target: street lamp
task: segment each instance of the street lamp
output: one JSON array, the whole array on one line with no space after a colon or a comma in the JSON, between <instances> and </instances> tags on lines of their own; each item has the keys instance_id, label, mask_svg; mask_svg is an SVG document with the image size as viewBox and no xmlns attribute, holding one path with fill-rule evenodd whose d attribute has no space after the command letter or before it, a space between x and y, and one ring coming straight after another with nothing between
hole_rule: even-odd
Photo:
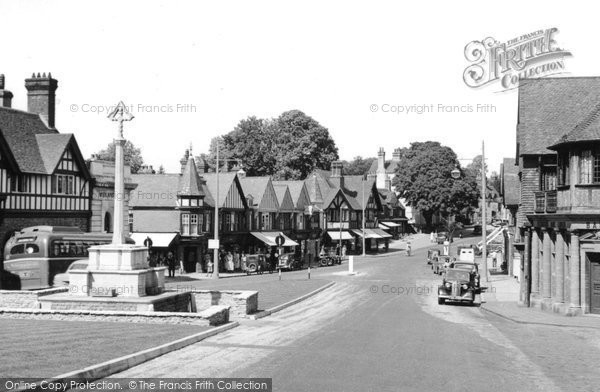
<instances>
[{"instance_id":1,"label":"street lamp","mask_svg":"<svg viewBox=\"0 0 600 392\"><path fill-rule=\"evenodd\" d=\"M365 213L366 209L365 198L365 184L366 180L364 176L363 176L361 181L362 187L362 256L364 257L366 256L366 252L365 225Z\"/></svg>"},{"instance_id":2,"label":"street lamp","mask_svg":"<svg viewBox=\"0 0 600 392\"><path fill-rule=\"evenodd\" d=\"M216 193L214 201L215 202L214 211L214 254L214 265L212 277L214 279L219 279L219 232L219 209L218 205L219 195L219 166L220 162L219 157L219 144L221 138L218 138L216 144L216 161L215 165L216 187ZM239 160L231 159L222 159L226 164L230 161L234 161L239 162Z\"/></svg>"}]
</instances>

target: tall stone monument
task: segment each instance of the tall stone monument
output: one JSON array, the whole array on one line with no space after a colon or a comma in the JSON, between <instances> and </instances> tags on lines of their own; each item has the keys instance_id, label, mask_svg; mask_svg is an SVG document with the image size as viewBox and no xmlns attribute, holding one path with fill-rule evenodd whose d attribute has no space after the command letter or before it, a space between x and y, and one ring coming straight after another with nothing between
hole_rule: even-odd
<instances>
[{"instance_id":1,"label":"tall stone monument","mask_svg":"<svg viewBox=\"0 0 600 392\"><path fill-rule=\"evenodd\" d=\"M119 103L107 118L118 123L117 135L114 139L115 149L115 188L114 197L113 236L111 244L89 247L89 265L87 270L78 271L74 270L70 272L70 294L78 296L107 297L140 297L159 294L164 291L164 275L165 267L149 268L148 259L148 250L147 246L126 244L123 231L125 194L124 177L124 146L126 141L123 134L123 124L127 121L131 121L134 117L123 102Z\"/></svg>"}]
</instances>

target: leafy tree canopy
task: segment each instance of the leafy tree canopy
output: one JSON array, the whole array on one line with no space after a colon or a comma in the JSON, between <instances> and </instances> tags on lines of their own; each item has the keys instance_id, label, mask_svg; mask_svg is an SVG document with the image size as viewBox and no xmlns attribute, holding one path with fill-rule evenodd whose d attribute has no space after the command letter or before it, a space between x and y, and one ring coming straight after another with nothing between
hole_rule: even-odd
<instances>
[{"instance_id":1,"label":"leafy tree canopy","mask_svg":"<svg viewBox=\"0 0 600 392\"><path fill-rule=\"evenodd\" d=\"M452 149L446 146L442 146L439 142L413 142L409 148L403 150L393 183L396 189L410 206L418 208L423 214L428 226L431 226L431 219L434 214L440 212L444 215L465 213L469 208L478 204L478 194L476 180L471 171L463 170L459 179L452 178L451 172L460 165L456 155Z\"/></svg>"},{"instance_id":2,"label":"leafy tree canopy","mask_svg":"<svg viewBox=\"0 0 600 392\"><path fill-rule=\"evenodd\" d=\"M361 156L357 156L351 161L343 161L344 167L344 173L348 175L363 175L367 173L371 167L373 161L378 159L374 157L362 158Z\"/></svg>"},{"instance_id":3,"label":"leafy tree canopy","mask_svg":"<svg viewBox=\"0 0 600 392\"><path fill-rule=\"evenodd\" d=\"M220 140L219 150L221 159L230 159L229 168L239 161L249 176L273 175L276 179L303 179L316 168L326 169L330 167L331 162L338 159L338 150L327 129L309 116L298 110L293 110L282 113L277 119L260 119L254 116L241 120L233 130L220 138L214 138L211 144L208 156L209 165L214 166L217 140Z\"/></svg>"},{"instance_id":4,"label":"leafy tree canopy","mask_svg":"<svg viewBox=\"0 0 600 392\"><path fill-rule=\"evenodd\" d=\"M125 163L130 164L131 172L134 174L138 173L144 162L141 154L141 150L133 145L131 141L127 140L124 146L124 159ZM115 162L115 145L112 141L106 148L94 154L98 159L103 160Z\"/></svg>"}]
</instances>

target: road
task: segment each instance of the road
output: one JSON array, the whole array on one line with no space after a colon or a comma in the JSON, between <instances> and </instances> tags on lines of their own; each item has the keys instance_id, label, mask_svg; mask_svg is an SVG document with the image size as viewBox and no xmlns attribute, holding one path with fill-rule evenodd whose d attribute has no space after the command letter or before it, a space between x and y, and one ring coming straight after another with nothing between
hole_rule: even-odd
<instances>
[{"instance_id":1,"label":"road","mask_svg":"<svg viewBox=\"0 0 600 392\"><path fill-rule=\"evenodd\" d=\"M356 276L348 276L342 272L345 266L321 268L313 273L317 277L336 281L336 285L302 303L257 321L244 321L240 327L130 369L112 377L271 377L275 391L460 391L464 390L515 391L549 391L594 390L600 382L597 366L600 361L600 331L591 329L554 327L519 324L490 315L478 307L437 305L436 288L439 280L425 264L425 250L419 250L411 257L395 254L355 262ZM283 275L287 278L305 273L301 271Z\"/></svg>"}]
</instances>

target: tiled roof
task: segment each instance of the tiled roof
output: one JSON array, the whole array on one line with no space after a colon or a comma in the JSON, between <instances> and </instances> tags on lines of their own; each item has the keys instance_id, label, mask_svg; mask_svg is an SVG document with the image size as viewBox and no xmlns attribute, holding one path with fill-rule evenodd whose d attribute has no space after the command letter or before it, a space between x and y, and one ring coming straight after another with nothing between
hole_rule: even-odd
<instances>
[{"instance_id":1,"label":"tiled roof","mask_svg":"<svg viewBox=\"0 0 600 392\"><path fill-rule=\"evenodd\" d=\"M401 204L396 195L395 192L391 191L387 189L378 189L383 204L387 204L390 208L400 208L405 209L403 205Z\"/></svg>"},{"instance_id":2,"label":"tiled roof","mask_svg":"<svg viewBox=\"0 0 600 392\"><path fill-rule=\"evenodd\" d=\"M225 203L228 193L231 188L232 184L235 180L237 174L234 172L219 172L219 195L218 205L220 209ZM214 207L214 195L216 195L216 173L203 173L202 176L206 183L207 188L205 192L206 195L205 200L205 204L209 205Z\"/></svg>"},{"instance_id":3,"label":"tiled roof","mask_svg":"<svg viewBox=\"0 0 600 392\"><path fill-rule=\"evenodd\" d=\"M273 181L274 186L282 185L286 185L290 191L290 195L294 203L294 207L297 208L299 207L298 204L302 195L303 189L305 187L305 183L302 181Z\"/></svg>"},{"instance_id":4,"label":"tiled roof","mask_svg":"<svg viewBox=\"0 0 600 392\"><path fill-rule=\"evenodd\" d=\"M355 176L343 176L343 185L340 189L340 182L338 178L331 177L330 172L322 170L318 170L314 172L317 174L317 178L322 178L319 182L321 191L323 195L323 200L322 207L326 208L336 196L339 190L341 189L349 204L354 210L361 210L363 207L363 199L362 195L363 183L363 176L359 175ZM364 181L365 203L367 203L371 190L375 183L375 179L371 177Z\"/></svg>"},{"instance_id":5,"label":"tiled roof","mask_svg":"<svg viewBox=\"0 0 600 392\"><path fill-rule=\"evenodd\" d=\"M183 171L179 185L179 192L181 195L192 196L205 196L202 188L202 181L198 174L194 158L190 156Z\"/></svg>"},{"instance_id":6,"label":"tiled roof","mask_svg":"<svg viewBox=\"0 0 600 392\"><path fill-rule=\"evenodd\" d=\"M515 162L515 158L504 158L502 165L502 190L504 202L505 205L518 205L520 201L519 198L520 193L520 189L519 174L518 176L519 169Z\"/></svg>"},{"instance_id":7,"label":"tiled roof","mask_svg":"<svg viewBox=\"0 0 600 392\"><path fill-rule=\"evenodd\" d=\"M295 205L288 190L288 186L285 184L279 184L273 181L273 185L278 202L280 207L280 211L285 212L292 212L295 207ZM288 199L285 195L289 195Z\"/></svg>"},{"instance_id":8,"label":"tiled roof","mask_svg":"<svg viewBox=\"0 0 600 392\"><path fill-rule=\"evenodd\" d=\"M259 177L246 177L241 179L241 183L244 194L246 198L251 195L253 199L255 204L260 205L261 202L270 180L270 177L265 176Z\"/></svg>"},{"instance_id":9,"label":"tiled roof","mask_svg":"<svg viewBox=\"0 0 600 392\"><path fill-rule=\"evenodd\" d=\"M137 184L137 188L131 192L129 204L130 207L177 207L177 193L179 188L180 174L133 174L131 177L133 182Z\"/></svg>"},{"instance_id":10,"label":"tiled roof","mask_svg":"<svg viewBox=\"0 0 600 392\"><path fill-rule=\"evenodd\" d=\"M589 116L600 102L600 77L567 77L565 78L550 78L526 79L519 82L519 103L517 133L517 142L519 146L519 154L523 155L532 154L548 154L555 153L547 148L557 142L561 136L571 131L584 119Z\"/></svg>"},{"instance_id":11,"label":"tiled roof","mask_svg":"<svg viewBox=\"0 0 600 392\"><path fill-rule=\"evenodd\" d=\"M577 142L594 141L600 140L600 102L581 122L576 125L574 129L564 135L552 146L549 148L554 149L560 145L567 143Z\"/></svg>"},{"instance_id":12,"label":"tiled roof","mask_svg":"<svg viewBox=\"0 0 600 392\"><path fill-rule=\"evenodd\" d=\"M41 158L44 164L46 174L47 173L53 173L57 166L69 143L74 137L72 134L39 134L35 135Z\"/></svg>"},{"instance_id":13,"label":"tiled roof","mask_svg":"<svg viewBox=\"0 0 600 392\"><path fill-rule=\"evenodd\" d=\"M75 139L72 134L61 134L55 129L49 129L38 114L32 113L10 108L0 107L0 131L9 148L19 170L26 173L52 174L56 168L63 153L67 146L71 145L80 170L84 176L89 177L89 173Z\"/></svg>"}]
</instances>

